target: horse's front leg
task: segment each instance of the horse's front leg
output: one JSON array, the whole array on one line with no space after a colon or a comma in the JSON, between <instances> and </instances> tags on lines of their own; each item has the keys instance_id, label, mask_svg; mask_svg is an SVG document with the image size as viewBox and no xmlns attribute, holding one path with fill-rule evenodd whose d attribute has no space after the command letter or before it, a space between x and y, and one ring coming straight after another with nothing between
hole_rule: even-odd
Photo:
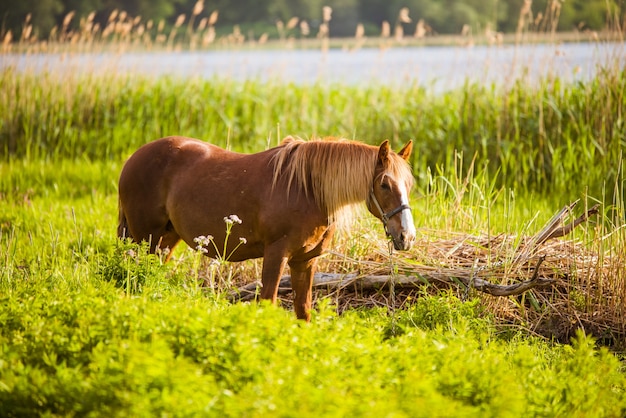
<instances>
[{"instance_id":1,"label":"horse's front leg","mask_svg":"<svg viewBox=\"0 0 626 418\"><path fill-rule=\"evenodd\" d=\"M289 265L291 269L291 282L292 288L295 293L294 302L294 309L298 319L305 319L307 322L310 321L310 315L312 303L312 288L313 278L317 264L317 258L313 258L305 261L298 261L290 260Z\"/></svg>"},{"instance_id":2,"label":"horse's front leg","mask_svg":"<svg viewBox=\"0 0 626 418\"><path fill-rule=\"evenodd\" d=\"M313 241L314 245L306 247L306 252L297 255L289 260L289 265L291 269L291 278L292 288L295 293L294 302L294 308L297 318L310 321L310 314L312 306L312 287L314 275L316 271L318 257L324 253L330 244L336 227L332 225L318 228L312 236L319 237Z\"/></svg>"},{"instance_id":3,"label":"horse's front leg","mask_svg":"<svg viewBox=\"0 0 626 418\"><path fill-rule=\"evenodd\" d=\"M276 246L270 246L265 248L262 272L262 287L260 295L261 299L271 300L275 305L277 298L278 290L280 279L287 261L287 258L285 252L282 247Z\"/></svg>"}]
</instances>

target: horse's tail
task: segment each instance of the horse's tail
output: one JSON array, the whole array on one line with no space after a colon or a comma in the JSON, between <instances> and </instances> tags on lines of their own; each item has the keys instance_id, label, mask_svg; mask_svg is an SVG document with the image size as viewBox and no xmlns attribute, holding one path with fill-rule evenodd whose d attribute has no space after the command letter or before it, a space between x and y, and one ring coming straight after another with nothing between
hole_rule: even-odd
<instances>
[{"instance_id":1,"label":"horse's tail","mask_svg":"<svg viewBox=\"0 0 626 418\"><path fill-rule=\"evenodd\" d=\"M118 200L118 208L119 212L118 217L118 223L117 234L118 238L125 238L130 237L130 235L128 227L128 223L125 212L124 212L121 200Z\"/></svg>"}]
</instances>

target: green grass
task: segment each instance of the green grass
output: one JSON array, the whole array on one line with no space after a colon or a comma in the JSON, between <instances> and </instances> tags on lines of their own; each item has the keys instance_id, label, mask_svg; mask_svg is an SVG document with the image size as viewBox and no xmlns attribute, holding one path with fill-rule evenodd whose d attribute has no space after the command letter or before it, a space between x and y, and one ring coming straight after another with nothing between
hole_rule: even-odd
<instances>
[{"instance_id":1,"label":"green grass","mask_svg":"<svg viewBox=\"0 0 626 418\"><path fill-rule=\"evenodd\" d=\"M290 311L262 304L226 303L229 280L220 280L214 290L199 285L212 266L191 249L180 246L170 264L114 237L117 220L117 181L124 159L143 143L170 134L192 135L238 151L255 152L277 143L283 135L339 135L375 143L389 137L397 148L412 137L417 147L412 162L418 185L411 202L419 235L434 230L458 233L532 235L563 205L581 197L585 206L603 203L599 221L578 228L572 236L602 257L614 257L618 265L605 273L610 280L593 282L587 277L570 277L570 285L586 284L595 294L577 293L564 302L622 319L626 310L626 283L621 265L625 246L622 152L625 144L623 117L625 73L606 71L588 84L562 85L559 80L545 80L533 87L520 83L506 90L473 85L439 95L414 85L402 88L326 85L304 86L213 80L103 76L82 77L22 74L8 69L0 73L0 336L0 416L268 416L623 416L626 412L626 374L618 356L596 346L592 338L580 335L569 346L531 336L519 323L505 328L482 298L461 301L447 293L407 301L404 310L352 309L338 316L329 299L319 301L311 325L298 322ZM385 239L381 226L368 219L335 242L335 250L357 260L364 259ZM236 273L258 279L259 263L235 265ZM228 277L234 272L222 265L218 273ZM520 310L532 308L510 299Z\"/></svg>"}]
</instances>

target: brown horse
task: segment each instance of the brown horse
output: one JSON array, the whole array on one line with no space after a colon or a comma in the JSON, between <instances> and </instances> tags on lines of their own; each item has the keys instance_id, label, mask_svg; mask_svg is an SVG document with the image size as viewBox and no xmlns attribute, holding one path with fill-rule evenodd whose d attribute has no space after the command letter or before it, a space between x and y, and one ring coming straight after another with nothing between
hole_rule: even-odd
<instances>
[{"instance_id":1,"label":"brown horse","mask_svg":"<svg viewBox=\"0 0 626 418\"><path fill-rule=\"evenodd\" d=\"M409 250L415 238L415 229L409 205L409 195L414 179L407 161L413 148L411 141L397 154L390 150L389 142L385 141L378 147L341 139L303 141L287 137L280 146L255 154L242 154L228 151L199 140L181 137L166 137L147 144L138 149L124 165L119 182L119 216L118 237L131 237L135 241L149 241L151 251L168 248L172 250L181 239L192 247L197 247L197 237L211 235L214 245L207 245L201 250L211 257L227 257L231 262L263 257L261 298L276 301L279 281L286 263L290 266L295 299L294 308L298 318L309 320L311 305L311 287L317 259L328 247L336 225L353 205L365 201L370 212L382 221L397 250ZM233 239L228 240L225 254L220 254L217 249L223 249L226 236L225 221L241 223L232 225Z\"/></svg>"}]
</instances>

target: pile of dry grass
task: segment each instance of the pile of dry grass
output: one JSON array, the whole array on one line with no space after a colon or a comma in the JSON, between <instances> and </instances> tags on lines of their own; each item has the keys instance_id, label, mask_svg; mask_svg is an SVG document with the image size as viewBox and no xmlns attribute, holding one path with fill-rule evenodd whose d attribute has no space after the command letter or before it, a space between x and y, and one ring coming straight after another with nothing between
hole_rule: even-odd
<instances>
[{"instance_id":1,"label":"pile of dry grass","mask_svg":"<svg viewBox=\"0 0 626 418\"><path fill-rule=\"evenodd\" d=\"M317 297L332 297L340 310L364 306L383 306L393 309L403 308L426 291L432 293L447 289L454 290L460 298L479 297L486 311L494 315L502 326L514 326L523 328L529 332L562 342L568 342L578 328L595 337L603 344L623 350L626 337L625 283L620 270L624 263L623 256L597 254L578 242L560 239L544 243L525 262L515 263L512 254L529 244L532 238L503 235L495 237L452 234L441 235L432 230L432 234L418 242L410 258L395 258L394 267L390 266L389 257L382 251L374 258L361 263L366 267L359 270L351 283L340 287L330 286L317 287ZM508 296L495 296L472 287L471 278L478 279L507 288L536 279L542 280L541 284L522 293ZM391 280L377 280L371 287L358 278L387 277ZM395 275L391 273L392 269L398 269Z\"/></svg>"},{"instance_id":2,"label":"pile of dry grass","mask_svg":"<svg viewBox=\"0 0 626 418\"><path fill-rule=\"evenodd\" d=\"M452 289L460 298L479 297L486 312L494 315L502 327L513 326L561 342L568 342L578 328L596 337L600 343L618 350L626 348L626 282L622 270L624 254L601 254L582 243L562 238L596 212L595 207L564 227L562 220L574 206L570 205L562 210L535 236L500 235L496 236L474 235L436 231L424 231L409 256L400 253L390 254L383 244L364 258L351 259L344 254L332 253L321 262L320 271L334 271L316 274L314 286L316 298L332 298L339 312L358 307L386 307L391 310L405 307L426 292L436 293L444 289ZM250 298L258 291L259 282L254 282L240 287L236 297L243 299ZM291 301L289 276L285 276L281 282L280 295L285 296L282 303L288 307Z\"/></svg>"}]
</instances>

